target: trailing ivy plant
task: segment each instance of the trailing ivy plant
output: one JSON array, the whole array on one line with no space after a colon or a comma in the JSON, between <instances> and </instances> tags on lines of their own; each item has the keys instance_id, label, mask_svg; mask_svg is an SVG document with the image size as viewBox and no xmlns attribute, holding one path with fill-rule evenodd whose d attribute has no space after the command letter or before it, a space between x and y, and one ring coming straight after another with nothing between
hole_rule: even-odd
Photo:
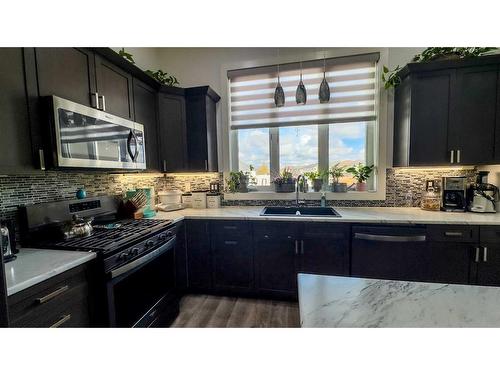
<instances>
[{"instance_id":1,"label":"trailing ivy plant","mask_svg":"<svg viewBox=\"0 0 500 375\"><path fill-rule=\"evenodd\" d=\"M175 86L179 84L179 83L176 77L165 72L160 69L155 71L147 70L144 72L154 79L163 84L169 86ZM131 63L135 65L135 61L132 54L128 52L127 53L123 47L118 52L119 55Z\"/></svg>"},{"instance_id":2,"label":"trailing ivy plant","mask_svg":"<svg viewBox=\"0 0 500 375\"><path fill-rule=\"evenodd\" d=\"M423 51L412 59L412 62L426 62L444 58L457 58L457 59L481 56L497 49L494 47L428 47ZM399 65L391 70L384 65L383 68L382 80L384 84L384 88L387 89L395 87L401 83L401 79L398 73L402 69Z\"/></svg>"}]
</instances>

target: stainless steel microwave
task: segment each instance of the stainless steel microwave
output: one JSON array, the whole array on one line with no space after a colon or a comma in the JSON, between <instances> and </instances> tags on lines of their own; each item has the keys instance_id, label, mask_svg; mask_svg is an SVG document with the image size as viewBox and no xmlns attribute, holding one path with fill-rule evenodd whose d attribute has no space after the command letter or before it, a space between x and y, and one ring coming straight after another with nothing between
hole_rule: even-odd
<instances>
[{"instance_id":1,"label":"stainless steel microwave","mask_svg":"<svg viewBox=\"0 0 500 375\"><path fill-rule=\"evenodd\" d=\"M51 145L54 166L64 168L68 167L83 168L126 169L133 169L137 170L146 169L144 126L138 123L112 115L108 113L63 99L52 95L49 107L50 111L52 140Z\"/></svg>"}]
</instances>

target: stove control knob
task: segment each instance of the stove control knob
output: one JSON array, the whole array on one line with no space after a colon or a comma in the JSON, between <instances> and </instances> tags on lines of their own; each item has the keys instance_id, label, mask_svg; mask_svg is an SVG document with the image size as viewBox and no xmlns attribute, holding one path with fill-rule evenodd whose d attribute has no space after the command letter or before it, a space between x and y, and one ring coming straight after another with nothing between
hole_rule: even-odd
<instances>
[{"instance_id":1,"label":"stove control knob","mask_svg":"<svg viewBox=\"0 0 500 375\"><path fill-rule=\"evenodd\" d=\"M167 236L166 234L160 234L159 237L160 240L162 241L166 240Z\"/></svg>"},{"instance_id":2,"label":"stove control knob","mask_svg":"<svg viewBox=\"0 0 500 375\"><path fill-rule=\"evenodd\" d=\"M174 233L171 231L167 231L166 235L170 237L171 235L172 237Z\"/></svg>"},{"instance_id":3,"label":"stove control knob","mask_svg":"<svg viewBox=\"0 0 500 375\"><path fill-rule=\"evenodd\" d=\"M128 257L128 253L124 252L123 252L119 254L118 259L119 260L126 260Z\"/></svg>"},{"instance_id":4,"label":"stove control knob","mask_svg":"<svg viewBox=\"0 0 500 375\"><path fill-rule=\"evenodd\" d=\"M138 255L139 251L139 248L134 248L131 250L131 254L134 256Z\"/></svg>"},{"instance_id":5,"label":"stove control knob","mask_svg":"<svg viewBox=\"0 0 500 375\"><path fill-rule=\"evenodd\" d=\"M147 246L145 247L152 247L154 245L154 241L152 240L148 240L145 245Z\"/></svg>"}]
</instances>

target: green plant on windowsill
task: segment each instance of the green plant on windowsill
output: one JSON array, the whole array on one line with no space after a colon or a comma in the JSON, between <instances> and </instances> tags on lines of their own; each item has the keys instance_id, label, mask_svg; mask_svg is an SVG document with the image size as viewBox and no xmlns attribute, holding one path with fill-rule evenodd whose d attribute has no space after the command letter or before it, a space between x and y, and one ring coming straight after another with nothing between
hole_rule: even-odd
<instances>
[{"instance_id":1,"label":"green plant on windowsill","mask_svg":"<svg viewBox=\"0 0 500 375\"><path fill-rule=\"evenodd\" d=\"M245 172L241 171L235 172L230 172L229 179L226 179L226 189L231 193L235 193L239 192L241 193L245 193L249 191L248 187L249 183L255 184L256 180L251 173L255 168L251 165L249 166L250 172Z\"/></svg>"},{"instance_id":2,"label":"green plant on windowsill","mask_svg":"<svg viewBox=\"0 0 500 375\"><path fill-rule=\"evenodd\" d=\"M372 173L374 169L374 165L368 166L361 164L363 163L359 163L353 166L346 169L346 172L352 174L357 181L356 186L356 191L366 191L366 182Z\"/></svg>"},{"instance_id":3,"label":"green plant on windowsill","mask_svg":"<svg viewBox=\"0 0 500 375\"><path fill-rule=\"evenodd\" d=\"M340 163L337 163L331 167L329 172L332 178L332 184L331 188L333 192L347 192L347 184L345 183L340 183L340 178L344 176L346 172L346 167L340 165Z\"/></svg>"},{"instance_id":4,"label":"green plant on windowsill","mask_svg":"<svg viewBox=\"0 0 500 375\"><path fill-rule=\"evenodd\" d=\"M167 73L160 69L153 71L148 69L144 72L148 75L159 82L167 86L175 86L179 84L179 83L176 77ZM128 52L127 53L123 47L118 52L119 55L131 63L135 65L135 61L132 54Z\"/></svg>"},{"instance_id":5,"label":"green plant on windowsill","mask_svg":"<svg viewBox=\"0 0 500 375\"><path fill-rule=\"evenodd\" d=\"M497 49L496 47L428 47L421 53L416 55L411 61L418 63L439 60L458 59L481 56ZM398 74L402 68L398 65L392 70L385 66L383 68L382 80L384 84L385 89L393 88L401 83L401 79Z\"/></svg>"},{"instance_id":6,"label":"green plant on windowsill","mask_svg":"<svg viewBox=\"0 0 500 375\"><path fill-rule=\"evenodd\" d=\"M311 181L313 186L313 190L316 192L320 192L323 186L324 181L328 178L328 171L308 171L310 172L305 172L304 175L307 179Z\"/></svg>"},{"instance_id":7,"label":"green plant on windowsill","mask_svg":"<svg viewBox=\"0 0 500 375\"><path fill-rule=\"evenodd\" d=\"M273 178L273 182L275 189L276 192L292 192L296 189L295 188L296 179L294 178L290 168L284 168L278 176L279 177Z\"/></svg>"}]
</instances>

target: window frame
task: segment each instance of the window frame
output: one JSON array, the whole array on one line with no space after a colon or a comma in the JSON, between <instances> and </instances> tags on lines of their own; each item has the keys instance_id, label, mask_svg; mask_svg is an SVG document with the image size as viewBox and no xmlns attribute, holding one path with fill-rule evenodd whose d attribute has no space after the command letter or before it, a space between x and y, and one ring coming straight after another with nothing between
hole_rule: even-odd
<instances>
[{"instance_id":1,"label":"window frame","mask_svg":"<svg viewBox=\"0 0 500 375\"><path fill-rule=\"evenodd\" d=\"M380 58L376 65L376 89L376 117L372 144L374 148L373 154L376 171L373 176L375 191L363 192L350 191L346 193L318 192L301 193L301 199L319 200L323 193L326 193L327 200L376 200L383 201L386 197L386 169L388 165L387 161L390 157L387 153L388 118L387 113L388 95L381 85L382 66L388 65L388 48L379 49L347 48L337 48L329 51L328 58L335 57L348 56L347 50L352 50L351 54L379 52ZM226 64L221 67L221 77L225 85L225 90L227 94L227 99L223 105L223 109L227 124L222 128L223 137L229 141L223 143L225 147L222 151L224 162L224 178L228 177L230 171L237 170L238 148L237 130L231 130L230 89L229 80L227 76L227 71L252 67L236 63L234 64ZM295 198L295 193L275 193L273 185L268 186L260 186L257 191L246 193L225 193L225 200L289 200ZM318 164L320 169L329 163L328 146L328 125L318 125ZM279 166L279 128L270 128L270 167L271 175L276 172L276 165ZM274 59L265 59L261 60L252 60L252 65L255 66L279 63ZM311 59L323 59L323 54L311 53L307 57ZM288 62L298 61L303 55L290 58Z\"/></svg>"}]
</instances>

